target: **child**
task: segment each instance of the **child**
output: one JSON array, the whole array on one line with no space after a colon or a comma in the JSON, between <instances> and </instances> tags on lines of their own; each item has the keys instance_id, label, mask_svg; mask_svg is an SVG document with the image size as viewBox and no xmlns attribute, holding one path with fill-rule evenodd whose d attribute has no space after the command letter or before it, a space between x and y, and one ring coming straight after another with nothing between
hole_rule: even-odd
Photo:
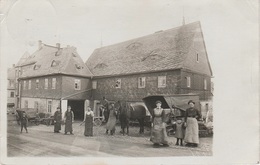
<instances>
[{"instance_id":1,"label":"child","mask_svg":"<svg viewBox=\"0 0 260 165\"><path fill-rule=\"evenodd\" d=\"M179 141L180 141L180 145L183 146L183 141L185 132L184 127L184 123L181 116L177 116L176 127L175 138L176 136L177 140L176 145L179 145Z\"/></svg>"},{"instance_id":2,"label":"child","mask_svg":"<svg viewBox=\"0 0 260 165\"><path fill-rule=\"evenodd\" d=\"M24 127L25 129L27 134L28 132L27 127L28 119L25 112L24 113L23 111L22 116L20 120L21 122L21 134L23 129Z\"/></svg>"}]
</instances>

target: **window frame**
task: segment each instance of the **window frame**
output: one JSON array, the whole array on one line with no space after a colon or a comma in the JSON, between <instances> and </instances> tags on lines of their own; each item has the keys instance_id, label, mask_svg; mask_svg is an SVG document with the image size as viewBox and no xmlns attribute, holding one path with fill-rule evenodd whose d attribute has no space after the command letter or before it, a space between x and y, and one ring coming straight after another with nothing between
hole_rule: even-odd
<instances>
[{"instance_id":1,"label":"window frame","mask_svg":"<svg viewBox=\"0 0 260 165\"><path fill-rule=\"evenodd\" d=\"M36 84L35 89L39 89L39 79L36 79L35 83L36 81Z\"/></svg>"},{"instance_id":2,"label":"window frame","mask_svg":"<svg viewBox=\"0 0 260 165\"><path fill-rule=\"evenodd\" d=\"M16 92L12 91L10 93L10 98L14 98L15 97L15 93Z\"/></svg>"},{"instance_id":3,"label":"window frame","mask_svg":"<svg viewBox=\"0 0 260 165\"><path fill-rule=\"evenodd\" d=\"M158 88L165 88L167 85L167 81L166 76L158 76ZM164 82L164 83L163 84L163 82Z\"/></svg>"},{"instance_id":4,"label":"window frame","mask_svg":"<svg viewBox=\"0 0 260 165\"><path fill-rule=\"evenodd\" d=\"M44 89L48 89L48 78L45 78L44 83ZM47 80L47 81L46 82L46 80Z\"/></svg>"},{"instance_id":5,"label":"window frame","mask_svg":"<svg viewBox=\"0 0 260 165\"><path fill-rule=\"evenodd\" d=\"M138 88L145 88L146 84L146 77L138 77Z\"/></svg>"},{"instance_id":6,"label":"window frame","mask_svg":"<svg viewBox=\"0 0 260 165\"><path fill-rule=\"evenodd\" d=\"M191 78L192 77L188 76L186 78L186 86L189 88L191 88Z\"/></svg>"},{"instance_id":7,"label":"window frame","mask_svg":"<svg viewBox=\"0 0 260 165\"><path fill-rule=\"evenodd\" d=\"M56 78L52 78L52 89L56 89L57 79Z\"/></svg>"},{"instance_id":8,"label":"window frame","mask_svg":"<svg viewBox=\"0 0 260 165\"><path fill-rule=\"evenodd\" d=\"M121 82L122 84L121 78L117 78L115 84L115 88L117 89L121 89Z\"/></svg>"},{"instance_id":9,"label":"window frame","mask_svg":"<svg viewBox=\"0 0 260 165\"><path fill-rule=\"evenodd\" d=\"M92 89L97 89L97 80L93 80L92 83Z\"/></svg>"},{"instance_id":10,"label":"window frame","mask_svg":"<svg viewBox=\"0 0 260 165\"><path fill-rule=\"evenodd\" d=\"M24 100L24 108L28 108L28 103L29 105L28 101L29 100Z\"/></svg>"},{"instance_id":11,"label":"window frame","mask_svg":"<svg viewBox=\"0 0 260 165\"><path fill-rule=\"evenodd\" d=\"M26 90L26 80L24 80L23 83L23 89Z\"/></svg>"},{"instance_id":12,"label":"window frame","mask_svg":"<svg viewBox=\"0 0 260 165\"><path fill-rule=\"evenodd\" d=\"M53 104L52 100L47 100L47 113L52 113L52 104ZM49 103L50 103L50 104L49 105Z\"/></svg>"},{"instance_id":13,"label":"window frame","mask_svg":"<svg viewBox=\"0 0 260 165\"><path fill-rule=\"evenodd\" d=\"M74 79L74 89L77 90L81 90L81 79ZM76 87L76 84L78 84L78 87Z\"/></svg>"},{"instance_id":14,"label":"window frame","mask_svg":"<svg viewBox=\"0 0 260 165\"><path fill-rule=\"evenodd\" d=\"M28 83L28 88L30 91L31 87L31 80L29 80Z\"/></svg>"},{"instance_id":15,"label":"window frame","mask_svg":"<svg viewBox=\"0 0 260 165\"><path fill-rule=\"evenodd\" d=\"M206 90L207 90L207 79L205 77L204 79L203 83L204 81L203 85L204 85L203 89Z\"/></svg>"}]
</instances>

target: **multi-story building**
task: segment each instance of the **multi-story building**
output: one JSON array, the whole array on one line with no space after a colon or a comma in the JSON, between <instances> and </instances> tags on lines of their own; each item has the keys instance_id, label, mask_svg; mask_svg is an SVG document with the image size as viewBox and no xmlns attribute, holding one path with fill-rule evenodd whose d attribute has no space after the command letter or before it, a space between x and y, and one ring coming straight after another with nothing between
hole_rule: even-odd
<instances>
[{"instance_id":1,"label":"multi-story building","mask_svg":"<svg viewBox=\"0 0 260 165\"><path fill-rule=\"evenodd\" d=\"M39 112L48 112L53 114L56 110L57 107L61 106L64 112L67 108L68 103L72 108L75 114L75 119L83 119L85 106L89 104L90 97L91 87L91 80L92 74L86 66L81 58L78 54L75 47L71 47L69 46L61 48L59 44L52 46L43 44L39 40L39 49L25 60L21 64L19 80L20 86L19 92L20 98L20 108L35 108Z\"/></svg>"},{"instance_id":2,"label":"multi-story building","mask_svg":"<svg viewBox=\"0 0 260 165\"><path fill-rule=\"evenodd\" d=\"M112 45L99 48L94 51L85 64L78 54L75 47L68 47L61 48L58 43L55 47L39 42L39 49L34 53L20 62L17 66L17 72L19 76L18 94L19 102L21 108L34 108L38 111L54 113L55 109L60 105L63 112L66 110L67 105L71 105L76 119L83 119L85 109L89 104L93 109L97 116L98 112L98 107L103 96L110 100L122 100L132 102L141 102L143 98L152 95L196 94L200 96L201 109L204 114L208 111L212 103L212 97L211 84L212 72L207 53L200 23L195 22L175 28L163 31L159 31L153 34Z\"/></svg>"},{"instance_id":3,"label":"multi-story building","mask_svg":"<svg viewBox=\"0 0 260 165\"><path fill-rule=\"evenodd\" d=\"M94 75L92 80L93 88L92 96L94 100L100 100L104 95L107 99L114 100L141 101L145 97L151 95L161 95L186 94L190 93L199 95L201 102L201 111L205 114L212 102L211 83L212 72L205 45L200 22L195 22L175 28L163 31L159 31L153 34L112 45L103 47L96 49L87 61L86 64Z\"/></svg>"},{"instance_id":4,"label":"multi-story building","mask_svg":"<svg viewBox=\"0 0 260 165\"><path fill-rule=\"evenodd\" d=\"M15 66L14 64L12 68L8 68L7 75L7 108L10 109L16 108L17 103L15 93L15 85L16 87L15 78Z\"/></svg>"}]
</instances>

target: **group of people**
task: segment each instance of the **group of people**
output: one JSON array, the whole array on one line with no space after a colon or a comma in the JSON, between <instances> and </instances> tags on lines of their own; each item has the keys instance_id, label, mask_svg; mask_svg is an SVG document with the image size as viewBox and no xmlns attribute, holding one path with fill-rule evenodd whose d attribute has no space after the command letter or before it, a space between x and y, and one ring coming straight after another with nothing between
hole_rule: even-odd
<instances>
[{"instance_id":1,"label":"group of people","mask_svg":"<svg viewBox=\"0 0 260 165\"><path fill-rule=\"evenodd\" d=\"M183 145L183 141L185 142L187 147L197 147L199 143L199 131L197 119L201 117L200 113L195 107L194 109L195 102L191 100L188 103L190 107L186 110L184 118L180 116L177 116L176 125L176 130L175 137L177 138L176 145ZM152 124L151 137L150 139L153 143L154 147L159 148L161 145L166 147L169 146L168 141L168 137L166 131L166 117L164 109L160 106L162 106L162 102L160 101L156 101L156 109L155 107L152 113Z\"/></svg>"},{"instance_id":2,"label":"group of people","mask_svg":"<svg viewBox=\"0 0 260 165\"><path fill-rule=\"evenodd\" d=\"M186 110L184 118L180 116L177 116L176 125L176 130L175 137L177 138L176 145L183 145L183 140L188 147L197 147L199 143L199 132L197 118L198 120L201 116L200 112L194 107L195 102L191 100L188 103L190 107ZM161 145L166 147L169 146L168 137L166 131L166 115L164 109L160 106L162 106L162 101L156 101L156 108L154 108L152 114L151 112L152 118L152 124L151 135L150 140L156 148L160 147ZM110 131L111 136L115 133L115 129L117 117L117 112L115 108L113 103L108 104L108 102L104 97L103 100L102 107L104 108L103 112L105 117L106 127L106 135ZM93 132L94 114L89 106L85 115L84 121L80 125L85 123L85 127L84 136L93 136ZM74 122L74 114L71 110L71 106L68 106L67 110L64 115L65 131L65 136L68 132L73 135L72 123ZM62 116L59 106L54 114L54 132L59 133L61 129L62 120ZM28 120L24 112L21 119L21 134L24 127L28 134L27 125Z\"/></svg>"}]
</instances>

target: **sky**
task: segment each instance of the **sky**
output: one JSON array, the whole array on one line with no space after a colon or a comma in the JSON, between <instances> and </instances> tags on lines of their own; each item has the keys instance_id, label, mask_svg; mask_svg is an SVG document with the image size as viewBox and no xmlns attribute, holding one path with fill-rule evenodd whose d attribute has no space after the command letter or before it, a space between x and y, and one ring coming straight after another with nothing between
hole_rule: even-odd
<instances>
[{"instance_id":1,"label":"sky","mask_svg":"<svg viewBox=\"0 0 260 165\"><path fill-rule=\"evenodd\" d=\"M1 0L1 29L0 50L1 56L0 60L2 68L10 67L17 62L26 51L32 53L37 50L38 40L42 40L44 44L53 45L60 43L62 48L68 45L76 47L79 54L85 62L91 54L96 48L121 42L153 33L160 30L164 30L180 26L182 25L183 15L186 23L191 23L196 21L200 21L203 33L209 60L213 71L214 88L214 108L218 110L214 113L221 118L213 119L217 122L216 129L224 127L229 129L222 130L223 133L229 133L231 129L242 129L247 126L239 124L244 119L251 119L259 114L240 112L233 124L239 125L239 128L232 128L221 121L228 121L233 114L238 114L237 111L242 109L241 103L246 103L246 111L258 109L259 97L258 88L259 90L259 49L258 0L252 0L150 0L48 0ZM243 141L243 137L239 136L232 140L236 142ZM231 150L236 150L235 146L226 145ZM251 141L246 143L248 146L244 145L245 148L250 147ZM221 155L225 156L226 152L224 150ZM236 156L229 153L231 157Z\"/></svg>"}]
</instances>

